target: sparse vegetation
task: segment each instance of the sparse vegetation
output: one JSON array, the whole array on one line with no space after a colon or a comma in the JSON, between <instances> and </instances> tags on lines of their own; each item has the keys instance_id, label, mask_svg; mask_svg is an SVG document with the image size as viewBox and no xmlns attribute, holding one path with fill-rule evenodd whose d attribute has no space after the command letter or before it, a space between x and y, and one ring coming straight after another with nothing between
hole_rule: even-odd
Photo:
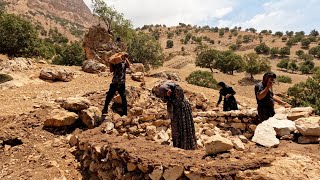
<instances>
[{"instance_id":1,"label":"sparse vegetation","mask_svg":"<svg viewBox=\"0 0 320 180\"><path fill-rule=\"evenodd\" d=\"M34 56L39 43L38 34L32 24L28 21L16 15L3 13L4 14L0 14L0 53L7 54L10 56L20 56L29 57Z\"/></svg>"},{"instance_id":2,"label":"sparse vegetation","mask_svg":"<svg viewBox=\"0 0 320 180\"><path fill-rule=\"evenodd\" d=\"M279 82L286 83L292 83L292 79L288 76L281 75L277 77L277 81Z\"/></svg>"},{"instance_id":3,"label":"sparse vegetation","mask_svg":"<svg viewBox=\"0 0 320 180\"><path fill-rule=\"evenodd\" d=\"M167 40L166 45L167 48L172 48L174 46L174 42L171 40Z\"/></svg>"},{"instance_id":4,"label":"sparse vegetation","mask_svg":"<svg viewBox=\"0 0 320 180\"><path fill-rule=\"evenodd\" d=\"M162 65L163 64L163 60L164 54L163 56L163 51L159 42L155 40L155 38L149 35L142 32L138 32L140 33L135 34L133 38L128 45L128 52L130 56L134 61L134 63L143 63L147 69L151 66L154 67L158 67Z\"/></svg>"},{"instance_id":5,"label":"sparse vegetation","mask_svg":"<svg viewBox=\"0 0 320 180\"><path fill-rule=\"evenodd\" d=\"M198 70L191 73L186 79L186 81L190 84L191 84L203 87L211 88L213 89L217 89L217 82L213 77L211 73L206 71L202 71Z\"/></svg>"},{"instance_id":6,"label":"sparse vegetation","mask_svg":"<svg viewBox=\"0 0 320 180\"><path fill-rule=\"evenodd\" d=\"M259 45L253 50L255 50L257 54L264 54L268 55L270 52L270 48L264 43L263 43Z\"/></svg>"},{"instance_id":7,"label":"sparse vegetation","mask_svg":"<svg viewBox=\"0 0 320 180\"><path fill-rule=\"evenodd\" d=\"M295 107L305 107L310 106L314 108L315 110L317 115L319 115L320 113L320 101L319 97L320 93L320 79L318 75L320 71L316 71L312 78L308 78L306 82L303 82L296 84L292 87L288 89L288 95L292 98L289 98L289 103Z\"/></svg>"},{"instance_id":8,"label":"sparse vegetation","mask_svg":"<svg viewBox=\"0 0 320 180\"><path fill-rule=\"evenodd\" d=\"M61 54L55 57L53 61L54 64L72 66L81 66L84 60L85 60L85 56L84 51L81 44L78 42L76 42L71 44L66 46L66 47Z\"/></svg>"},{"instance_id":9,"label":"sparse vegetation","mask_svg":"<svg viewBox=\"0 0 320 180\"><path fill-rule=\"evenodd\" d=\"M251 54L246 54L244 57L245 64L245 69L246 73L250 74L251 78L254 79L254 75L263 73L264 72L270 71L271 67L269 61L265 59L261 58L256 54L254 53L249 53Z\"/></svg>"}]
</instances>

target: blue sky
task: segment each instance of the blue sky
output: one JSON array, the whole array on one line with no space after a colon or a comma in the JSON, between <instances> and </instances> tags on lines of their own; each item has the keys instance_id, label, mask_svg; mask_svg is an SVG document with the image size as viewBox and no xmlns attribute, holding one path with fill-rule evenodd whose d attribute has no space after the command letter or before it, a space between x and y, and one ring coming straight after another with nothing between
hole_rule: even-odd
<instances>
[{"instance_id":1,"label":"blue sky","mask_svg":"<svg viewBox=\"0 0 320 180\"><path fill-rule=\"evenodd\" d=\"M125 17L131 20L135 27L142 26L146 24L165 24L169 26L177 25L180 22L196 25L206 25L222 27L228 27L241 26L243 29L253 27L259 30L268 29L275 31L284 31L289 30L298 31L302 30L308 33L313 29L317 29L320 30L320 18L319 14L320 6L320 0L222 0L149 0L106 0L107 4L115 7L120 12L124 13ZM89 7L91 0L84 0Z\"/></svg>"}]
</instances>

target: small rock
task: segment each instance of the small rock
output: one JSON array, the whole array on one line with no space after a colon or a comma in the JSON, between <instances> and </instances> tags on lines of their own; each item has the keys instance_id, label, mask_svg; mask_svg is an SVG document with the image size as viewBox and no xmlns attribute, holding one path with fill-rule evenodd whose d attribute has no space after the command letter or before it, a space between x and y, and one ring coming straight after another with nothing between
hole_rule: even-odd
<instances>
[{"instance_id":1,"label":"small rock","mask_svg":"<svg viewBox=\"0 0 320 180\"><path fill-rule=\"evenodd\" d=\"M287 115L287 119L294 121L300 119L301 118L305 118L310 116L310 113L308 112L300 112L298 113L291 113Z\"/></svg>"},{"instance_id":2,"label":"small rock","mask_svg":"<svg viewBox=\"0 0 320 180\"><path fill-rule=\"evenodd\" d=\"M93 106L81 111L80 116L80 118L85 125L89 128L93 128L99 125L99 122L100 124L102 114L100 109L96 107Z\"/></svg>"},{"instance_id":3,"label":"small rock","mask_svg":"<svg viewBox=\"0 0 320 180\"><path fill-rule=\"evenodd\" d=\"M170 167L164 171L163 178L166 180L176 180L180 178L183 174L184 170L184 167L182 166L172 166L174 167Z\"/></svg>"},{"instance_id":4,"label":"small rock","mask_svg":"<svg viewBox=\"0 0 320 180\"><path fill-rule=\"evenodd\" d=\"M280 143L279 139L276 138L276 132L273 127L262 123L258 125L255 131L254 135L252 139L253 142L257 142L256 143L266 147L275 147L279 145Z\"/></svg>"},{"instance_id":5,"label":"small rock","mask_svg":"<svg viewBox=\"0 0 320 180\"><path fill-rule=\"evenodd\" d=\"M61 107L67 110L72 111L81 111L81 110L89 108L89 107L91 103L87 98L81 97L70 97L64 100L62 100Z\"/></svg>"},{"instance_id":6,"label":"small rock","mask_svg":"<svg viewBox=\"0 0 320 180\"><path fill-rule=\"evenodd\" d=\"M147 126L146 128L146 132L148 137L154 137L156 134L156 127L154 126Z\"/></svg>"},{"instance_id":7,"label":"small rock","mask_svg":"<svg viewBox=\"0 0 320 180\"><path fill-rule=\"evenodd\" d=\"M244 135L240 135L238 136L240 140L244 143L248 143L249 141Z\"/></svg>"},{"instance_id":8,"label":"small rock","mask_svg":"<svg viewBox=\"0 0 320 180\"><path fill-rule=\"evenodd\" d=\"M71 125L75 123L75 122L78 118L78 115L72 112L67 111L62 109L54 109L49 115L46 121L44 122L44 126L58 127Z\"/></svg>"},{"instance_id":9,"label":"small rock","mask_svg":"<svg viewBox=\"0 0 320 180\"><path fill-rule=\"evenodd\" d=\"M149 176L151 179L152 180L160 180L162 178L163 172L163 167L161 166L156 166L151 174L149 174Z\"/></svg>"},{"instance_id":10,"label":"small rock","mask_svg":"<svg viewBox=\"0 0 320 180\"><path fill-rule=\"evenodd\" d=\"M209 137L214 135L215 134L211 129L207 129L205 132L206 135L209 136Z\"/></svg>"},{"instance_id":11,"label":"small rock","mask_svg":"<svg viewBox=\"0 0 320 180\"><path fill-rule=\"evenodd\" d=\"M113 130L115 126L113 122L106 122L105 125L105 129L104 130L108 133Z\"/></svg>"},{"instance_id":12,"label":"small rock","mask_svg":"<svg viewBox=\"0 0 320 180\"><path fill-rule=\"evenodd\" d=\"M134 63L130 65L130 70L131 68L133 74L134 73L140 72L144 73L145 71L144 65L141 63Z\"/></svg>"},{"instance_id":13,"label":"small rock","mask_svg":"<svg viewBox=\"0 0 320 180\"><path fill-rule=\"evenodd\" d=\"M233 148L233 143L229 139L221 137L222 136L216 135L211 137L210 137L205 144L206 152L207 155L217 154L223 152L227 151Z\"/></svg>"},{"instance_id":14,"label":"small rock","mask_svg":"<svg viewBox=\"0 0 320 180\"><path fill-rule=\"evenodd\" d=\"M127 166L127 170L130 172L135 171L137 169L137 165L132 163L128 163Z\"/></svg>"},{"instance_id":15,"label":"small rock","mask_svg":"<svg viewBox=\"0 0 320 180\"><path fill-rule=\"evenodd\" d=\"M144 73L140 72L139 72L132 74L131 79L132 77L132 80L140 82L143 82L144 80Z\"/></svg>"},{"instance_id":16,"label":"small rock","mask_svg":"<svg viewBox=\"0 0 320 180\"><path fill-rule=\"evenodd\" d=\"M130 109L130 113L134 116L138 116L143 114L143 109L140 107L134 107Z\"/></svg>"},{"instance_id":17,"label":"small rock","mask_svg":"<svg viewBox=\"0 0 320 180\"><path fill-rule=\"evenodd\" d=\"M161 140L161 144L163 142L168 142L170 138L168 134L164 131L161 131L156 134L158 134L158 138Z\"/></svg>"},{"instance_id":18,"label":"small rock","mask_svg":"<svg viewBox=\"0 0 320 180\"><path fill-rule=\"evenodd\" d=\"M308 144L319 143L320 139L320 137L316 136L300 136L298 139L298 143L303 144Z\"/></svg>"},{"instance_id":19,"label":"small rock","mask_svg":"<svg viewBox=\"0 0 320 180\"><path fill-rule=\"evenodd\" d=\"M245 146L244 145L240 139L239 137L235 137L231 138L231 140L236 150L243 151L245 150Z\"/></svg>"},{"instance_id":20,"label":"small rock","mask_svg":"<svg viewBox=\"0 0 320 180\"><path fill-rule=\"evenodd\" d=\"M76 145L77 145L78 141L78 138L74 135L69 135L67 138L67 139L69 142L70 146L72 146L72 147Z\"/></svg>"}]
</instances>

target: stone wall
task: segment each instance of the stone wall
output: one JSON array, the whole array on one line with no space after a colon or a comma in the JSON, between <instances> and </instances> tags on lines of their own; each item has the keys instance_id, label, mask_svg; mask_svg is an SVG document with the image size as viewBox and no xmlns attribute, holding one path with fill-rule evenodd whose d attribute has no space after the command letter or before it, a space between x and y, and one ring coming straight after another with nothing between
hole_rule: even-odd
<instances>
[{"instance_id":1,"label":"stone wall","mask_svg":"<svg viewBox=\"0 0 320 180\"><path fill-rule=\"evenodd\" d=\"M98 128L81 133L76 139L75 137L73 141L77 149L75 154L80 162L83 171L89 173L88 176L106 180L123 179L150 179L154 180L167 179L189 179L193 180L198 179L232 179L241 170L248 168L257 168L272 162L272 158L258 153L251 155L248 161L239 159L229 164L233 168L226 168L224 167L227 160L223 158L215 160L215 164L210 163L208 159L203 159L203 151L188 151L157 144L141 139L134 139L129 141L121 137L115 137L102 133Z\"/></svg>"}]
</instances>

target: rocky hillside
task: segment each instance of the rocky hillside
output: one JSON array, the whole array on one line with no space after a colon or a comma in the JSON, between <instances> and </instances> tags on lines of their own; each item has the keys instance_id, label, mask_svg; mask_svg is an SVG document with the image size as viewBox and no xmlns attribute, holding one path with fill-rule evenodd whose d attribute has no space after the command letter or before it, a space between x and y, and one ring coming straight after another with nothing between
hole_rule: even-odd
<instances>
[{"instance_id":1,"label":"rocky hillside","mask_svg":"<svg viewBox=\"0 0 320 180\"><path fill-rule=\"evenodd\" d=\"M42 36L46 36L50 29L54 29L57 28L59 32L65 35L71 40L76 40L82 38L86 29L91 26L97 22L90 10L82 0L1 0L6 2L6 12L12 13L19 14L29 19L35 24L37 29L40 31Z\"/></svg>"}]
</instances>

